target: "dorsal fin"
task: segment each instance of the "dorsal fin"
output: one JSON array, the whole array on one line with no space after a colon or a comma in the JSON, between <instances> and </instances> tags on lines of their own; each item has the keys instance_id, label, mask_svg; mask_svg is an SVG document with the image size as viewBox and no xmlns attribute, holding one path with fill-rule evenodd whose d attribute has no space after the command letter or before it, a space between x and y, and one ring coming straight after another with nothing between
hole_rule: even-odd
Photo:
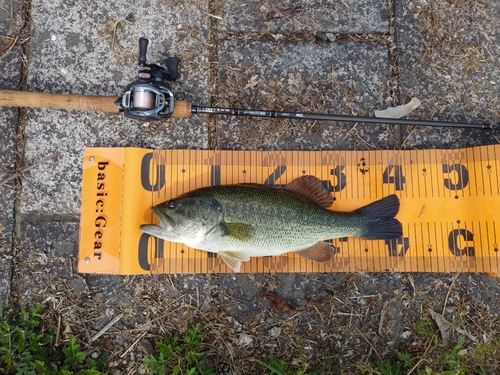
<instances>
[{"instance_id":1,"label":"dorsal fin","mask_svg":"<svg viewBox=\"0 0 500 375\"><path fill-rule=\"evenodd\" d=\"M289 184L284 187L283 189L303 199L313 202L321 207L326 208L330 207L333 203L333 199L330 194L323 186L322 181L318 178L314 176L306 175L308 176L303 176L296 179Z\"/></svg>"}]
</instances>

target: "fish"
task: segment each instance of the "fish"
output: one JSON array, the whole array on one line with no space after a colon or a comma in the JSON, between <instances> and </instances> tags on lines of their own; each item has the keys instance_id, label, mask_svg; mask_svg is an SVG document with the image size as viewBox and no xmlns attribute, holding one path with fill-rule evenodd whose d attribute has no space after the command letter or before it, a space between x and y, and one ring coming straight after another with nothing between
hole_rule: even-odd
<instances>
[{"instance_id":1,"label":"fish","mask_svg":"<svg viewBox=\"0 0 500 375\"><path fill-rule=\"evenodd\" d=\"M402 237L402 223L395 217L398 213L400 206L399 198L394 193L352 212L340 212L329 209L333 203L333 197L323 186L322 181L315 176L305 175L282 187L278 187L255 184L244 184L201 187L152 207L152 211L158 218L159 224L141 224L140 229L145 233L164 240L181 243L193 248L219 254L223 261L235 272L240 272L241 263L257 256L276 256L291 252L298 254L307 259L324 264L333 258L336 250L327 241L335 238L354 237L370 240L388 240Z\"/></svg>"}]
</instances>

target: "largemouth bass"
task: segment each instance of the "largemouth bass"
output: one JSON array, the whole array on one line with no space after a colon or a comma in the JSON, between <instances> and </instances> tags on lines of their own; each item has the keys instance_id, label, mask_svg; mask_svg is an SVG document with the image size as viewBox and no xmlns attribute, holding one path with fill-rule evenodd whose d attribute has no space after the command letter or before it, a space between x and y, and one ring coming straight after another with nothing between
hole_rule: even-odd
<instances>
[{"instance_id":1,"label":"largemouth bass","mask_svg":"<svg viewBox=\"0 0 500 375\"><path fill-rule=\"evenodd\" d=\"M190 247L219 254L226 264L235 272L239 272L242 261L247 261L253 256L271 256L294 252L310 260L324 263L332 259L335 250L325 240L352 236L365 239L394 239L402 236L402 225L395 217L399 210L400 203L397 195L391 195L352 212L337 212L327 209L333 202L331 195L324 189L321 180L313 176L303 176L282 188L278 188L251 184L205 187L190 192L153 207L152 210L159 219L159 225L149 224L139 227L143 232L165 240L182 243Z\"/></svg>"}]
</instances>

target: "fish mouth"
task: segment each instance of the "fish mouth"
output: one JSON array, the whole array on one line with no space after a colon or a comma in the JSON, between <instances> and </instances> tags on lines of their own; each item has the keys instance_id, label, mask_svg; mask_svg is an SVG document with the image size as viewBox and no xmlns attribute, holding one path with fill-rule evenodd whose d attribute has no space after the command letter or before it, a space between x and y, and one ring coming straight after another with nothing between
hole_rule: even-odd
<instances>
[{"instance_id":1,"label":"fish mouth","mask_svg":"<svg viewBox=\"0 0 500 375\"><path fill-rule=\"evenodd\" d=\"M176 221L171 217L164 213L159 210L158 208L152 207L151 209L159 219L159 224L158 222L157 226L164 230L169 230L174 229L176 225Z\"/></svg>"}]
</instances>

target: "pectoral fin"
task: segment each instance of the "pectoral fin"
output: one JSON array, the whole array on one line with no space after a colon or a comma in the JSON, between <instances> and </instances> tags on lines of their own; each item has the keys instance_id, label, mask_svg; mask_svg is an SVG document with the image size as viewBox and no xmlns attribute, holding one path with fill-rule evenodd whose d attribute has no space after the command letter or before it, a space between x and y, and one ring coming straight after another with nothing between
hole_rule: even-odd
<instances>
[{"instance_id":1,"label":"pectoral fin","mask_svg":"<svg viewBox=\"0 0 500 375\"><path fill-rule=\"evenodd\" d=\"M220 223L221 230L224 235L235 238L239 240L244 241L250 239L253 233L253 228L250 224L240 223Z\"/></svg>"},{"instance_id":2,"label":"pectoral fin","mask_svg":"<svg viewBox=\"0 0 500 375\"><path fill-rule=\"evenodd\" d=\"M298 254L309 260L321 263L325 263L331 260L335 253L334 248L326 242L321 241L314 245L310 247L296 252Z\"/></svg>"},{"instance_id":3,"label":"pectoral fin","mask_svg":"<svg viewBox=\"0 0 500 375\"><path fill-rule=\"evenodd\" d=\"M239 252L228 251L224 251L224 252L219 253L222 259L226 264L229 267L235 272L240 272L241 262L250 260L249 256L243 253Z\"/></svg>"}]
</instances>

